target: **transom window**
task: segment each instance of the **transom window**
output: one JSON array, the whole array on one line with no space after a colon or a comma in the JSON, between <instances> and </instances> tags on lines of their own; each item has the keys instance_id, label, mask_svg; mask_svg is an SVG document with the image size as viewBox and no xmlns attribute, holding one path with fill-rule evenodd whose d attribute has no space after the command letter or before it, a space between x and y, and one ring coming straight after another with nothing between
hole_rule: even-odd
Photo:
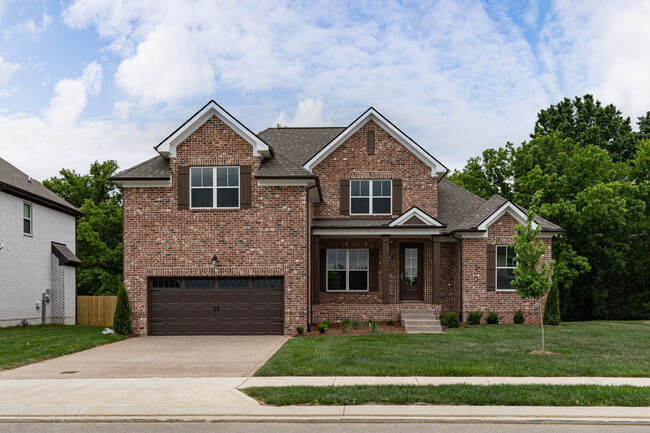
<instances>
[{"instance_id":1,"label":"transom window","mask_svg":"<svg viewBox=\"0 0 650 433\"><path fill-rule=\"evenodd\" d=\"M341 249L327 249L327 291L368 291L368 249L351 250Z\"/></svg>"},{"instance_id":2,"label":"transom window","mask_svg":"<svg viewBox=\"0 0 650 433\"><path fill-rule=\"evenodd\" d=\"M350 214L392 214L392 180L350 180Z\"/></svg>"},{"instance_id":3,"label":"transom window","mask_svg":"<svg viewBox=\"0 0 650 433\"><path fill-rule=\"evenodd\" d=\"M191 208L239 208L239 167L192 167L190 170L190 204Z\"/></svg>"},{"instance_id":4,"label":"transom window","mask_svg":"<svg viewBox=\"0 0 650 433\"><path fill-rule=\"evenodd\" d=\"M32 235L32 205L28 203L24 203L23 206L23 233L26 235Z\"/></svg>"},{"instance_id":5,"label":"transom window","mask_svg":"<svg viewBox=\"0 0 650 433\"><path fill-rule=\"evenodd\" d=\"M514 272L516 254L514 248L506 245L497 245L497 259L496 268L497 276L496 281L497 283L496 290L514 290L511 286L511 282L515 279Z\"/></svg>"}]
</instances>

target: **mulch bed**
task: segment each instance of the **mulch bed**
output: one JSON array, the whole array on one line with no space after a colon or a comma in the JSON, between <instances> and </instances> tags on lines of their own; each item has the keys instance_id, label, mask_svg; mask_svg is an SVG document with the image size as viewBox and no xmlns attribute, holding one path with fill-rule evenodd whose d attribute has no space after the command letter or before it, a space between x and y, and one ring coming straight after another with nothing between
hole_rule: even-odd
<instances>
[{"instance_id":1,"label":"mulch bed","mask_svg":"<svg viewBox=\"0 0 650 433\"><path fill-rule=\"evenodd\" d=\"M366 324L367 327L363 329L353 329L343 330L342 323L332 323L324 334L321 334L318 330L318 324L312 324L310 333L305 328L305 331L302 335L298 335L298 337L320 337L325 336L348 335L362 335L371 334L370 327ZM405 333L405 331L400 322L396 322L392 325L389 325L385 322L378 322L382 333L388 334Z\"/></svg>"}]
</instances>

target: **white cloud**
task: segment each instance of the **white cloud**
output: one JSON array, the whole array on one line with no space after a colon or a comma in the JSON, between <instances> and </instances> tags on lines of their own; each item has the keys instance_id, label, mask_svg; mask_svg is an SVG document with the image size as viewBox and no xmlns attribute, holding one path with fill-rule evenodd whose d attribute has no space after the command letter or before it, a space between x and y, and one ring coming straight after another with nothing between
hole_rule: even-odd
<instances>
[{"instance_id":1,"label":"white cloud","mask_svg":"<svg viewBox=\"0 0 650 433\"><path fill-rule=\"evenodd\" d=\"M121 169L130 167L154 156L152 146L172 130L174 125L169 123L159 124L149 124L142 127L133 122L102 120L86 120L76 124L50 123L39 117L16 114L0 113L0 134L3 138L2 157L37 179L41 180L58 175L58 171L62 168L74 169L78 172L87 172L91 162L99 160L117 159Z\"/></svg>"},{"instance_id":2,"label":"white cloud","mask_svg":"<svg viewBox=\"0 0 650 433\"><path fill-rule=\"evenodd\" d=\"M275 123L284 126L327 126L331 125L331 121L323 117L324 102L320 99L306 98L299 102L298 107L293 118L289 119L287 115L283 112L278 116Z\"/></svg>"},{"instance_id":3,"label":"white cloud","mask_svg":"<svg viewBox=\"0 0 650 433\"><path fill-rule=\"evenodd\" d=\"M73 123L79 118L88 101L87 94L96 95L101 91L102 75L102 66L95 61L86 66L81 77L74 79L63 79L57 82L55 86L55 95L51 100L49 106L43 110L43 114L44 118L53 123Z\"/></svg>"},{"instance_id":4,"label":"white cloud","mask_svg":"<svg viewBox=\"0 0 650 433\"><path fill-rule=\"evenodd\" d=\"M0 56L0 87L5 86L15 71L17 71L20 67L20 65L16 63L12 63L4 60L2 56Z\"/></svg>"}]
</instances>

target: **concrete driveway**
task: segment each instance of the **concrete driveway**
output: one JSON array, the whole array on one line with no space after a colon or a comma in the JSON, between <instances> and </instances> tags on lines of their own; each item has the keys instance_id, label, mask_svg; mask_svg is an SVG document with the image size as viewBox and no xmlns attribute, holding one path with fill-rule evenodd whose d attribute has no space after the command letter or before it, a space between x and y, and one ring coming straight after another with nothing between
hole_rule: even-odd
<instances>
[{"instance_id":1,"label":"concrete driveway","mask_svg":"<svg viewBox=\"0 0 650 433\"><path fill-rule=\"evenodd\" d=\"M250 376L270 358L289 338L282 336L184 336L182 337L143 337L133 338L7 371L0 372L0 379L107 378L188 377L237 377Z\"/></svg>"}]
</instances>

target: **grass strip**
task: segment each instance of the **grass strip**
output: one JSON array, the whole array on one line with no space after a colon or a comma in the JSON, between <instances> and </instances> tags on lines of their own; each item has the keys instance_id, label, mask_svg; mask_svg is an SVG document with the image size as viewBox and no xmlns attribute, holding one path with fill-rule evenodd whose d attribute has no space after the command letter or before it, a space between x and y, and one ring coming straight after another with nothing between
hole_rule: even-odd
<instances>
[{"instance_id":1,"label":"grass strip","mask_svg":"<svg viewBox=\"0 0 650 433\"><path fill-rule=\"evenodd\" d=\"M488 405L509 406L618 406L641 407L650 405L650 387L581 385L441 385L437 386L399 385L358 385L356 386L322 386L255 387L242 390L250 396L266 404L279 406L296 405L338 405L385 404L401 405L418 404L445 405L463 405L484 406Z\"/></svg>"},{"instance_id":2,"label":"grass strip","mask_svg":"<svg viewBox=\"0 0 650 433\"><path fill-rule=\"evenodd\" d=\"M461 329L448 329L442 334L391 334L297 338L289 340L255 375L262 376L565 376L647 377L650 373L650 345L648 341L650 321L600 321L596 322L568 322L556 327L546 326L546 349L560 355L536 355L529 352L542 348L540 326L490 325L468 326Z\"/></svg>"},{"instance_id":3,"label":"grass strip","mask_svg":"<svg viewBox=\"0 0 650 433\"><path fill-rule=\"evenodd\" d=\"M14 327L0 328L0 371L15 368L36 362L77 352L101 345L121 340L127 337L116 335L102 335L103 327L72 325L54 325L39 325L24 327Z\"/></svg>"}]
</instances>

